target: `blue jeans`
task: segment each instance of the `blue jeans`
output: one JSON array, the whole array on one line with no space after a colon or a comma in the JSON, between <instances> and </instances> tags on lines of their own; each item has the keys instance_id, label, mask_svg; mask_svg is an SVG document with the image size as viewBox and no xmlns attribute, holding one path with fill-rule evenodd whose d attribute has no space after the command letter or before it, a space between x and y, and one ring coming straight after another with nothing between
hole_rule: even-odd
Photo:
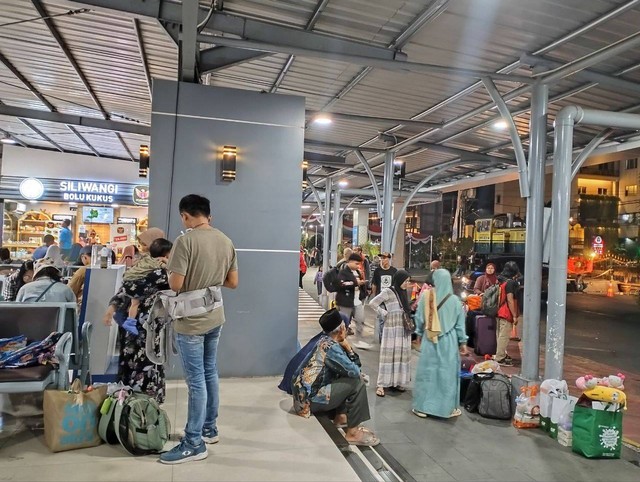
<instances>
[{"instance_id":1,"label":"blue jeans","mask_svg":"<svg viewBox=\"0 0 640 482\"><path fill-rule=\"evenodd\" d=\"M187 424L185 428L185 438L192 446L199 446L202 442L202 429L212 430L215 436L218 432L216 424L219 406L219 380L217 366L217 349L222 326L215 328L203 335L185 335L177 333L176 339L179 354L181 358L186 382L188 387L188 413Z\"/></svg>"}]
</instances>

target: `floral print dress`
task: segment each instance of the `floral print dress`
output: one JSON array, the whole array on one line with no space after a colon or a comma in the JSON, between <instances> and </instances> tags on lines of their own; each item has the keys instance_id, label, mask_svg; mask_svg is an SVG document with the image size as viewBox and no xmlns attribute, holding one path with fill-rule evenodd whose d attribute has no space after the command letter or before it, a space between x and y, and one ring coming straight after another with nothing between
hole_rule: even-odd
<instances>
[{"instance_id":1,"label":"floral print dress","mask_svg":"<svg viewBox=\"0 0 640 482\"><path fill-rule=\"evenodd\" d=\"M117 311L122 309L122 305L127 303L127 298L136 298L140 300L137 321L138 335L134 335L119 327L120 354L119 358L118 381L130 386L133 390L141 392L155 398L159 403L163 403L166 397L164 366L151 363L146 354L146 342L147 332L143 326L148 317L158 291L169 289L167 272L163 269L158 269L153 271L144 278L137 280L124 281L120 290L111 301ZM156 336L155 348L160 349L160 339Z\"/></svg>"}]
</instances>

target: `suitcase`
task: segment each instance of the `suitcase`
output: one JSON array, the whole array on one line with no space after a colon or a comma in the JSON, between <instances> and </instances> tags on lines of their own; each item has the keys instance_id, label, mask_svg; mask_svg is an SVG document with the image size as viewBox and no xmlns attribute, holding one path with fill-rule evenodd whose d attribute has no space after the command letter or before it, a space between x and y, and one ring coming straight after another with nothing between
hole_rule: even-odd
<instances>
[{"instance_id":1,"label":"suitcase","mask_svg":"<svg viewBox=\"0 0 640 482\"><path fill-rule=\"evenodd\" d=\"M478 314L481 312L470 311L466 314L465 321L465 329L467 337L468 337L467 346L471 348L475 347L474 340L475 342L475 332L476 316L482 316Z\"/></svg>"},{"instance_id":2,"label":"suitcase","mask_svg":"<svg viewBox=\"0 0 640 482\"><path fill-rule=\"evenodd\" d=\"M474 346L474 352L478 355L495 355L497 347L497 338L496 336L497 322L496 318L482 315L477 315L476 320Z\"/></svg>"},{"instance_id":3,"label":"suitcase","mask_svg":"<svg viewBox=\"0 0 640 482\"><path fill-rule=\"evenodd\" d=\"M469 372L465 371L460 371L460 404L464 404L467 395L467 391L473 378L473 374Z\"/></svg>"}]
</instances>

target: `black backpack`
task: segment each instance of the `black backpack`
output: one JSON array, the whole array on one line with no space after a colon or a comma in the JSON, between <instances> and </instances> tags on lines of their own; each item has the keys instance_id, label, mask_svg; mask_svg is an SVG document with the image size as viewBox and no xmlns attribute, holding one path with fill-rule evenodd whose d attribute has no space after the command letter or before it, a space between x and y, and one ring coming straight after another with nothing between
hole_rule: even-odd
<instances>
[{"instance_id":1,"label":"black backpack","mask_svg":"<svg viewBox=\"0 0 640 482\"><path fill-rule=\"evenodd\" d=\"M327 291L333 293L337 291L339 287L339 267L334 267L327 271L324 275L322 280L323 284Z\"/></svg>"},{"instance_id":2,"label":"black backpack","mask_svg":"<svg viewBox=\"0 0 640 482\"><path fill-rule=\"evenodd\" d=\"M507 420L511 419L513 415L511 401L511 384L509 379L505 375L494 373L479 373L474 375L473 379L469 385L464 403L464 408L471 413L477 412L484 418Z\"/></svg>"}]
</instances>

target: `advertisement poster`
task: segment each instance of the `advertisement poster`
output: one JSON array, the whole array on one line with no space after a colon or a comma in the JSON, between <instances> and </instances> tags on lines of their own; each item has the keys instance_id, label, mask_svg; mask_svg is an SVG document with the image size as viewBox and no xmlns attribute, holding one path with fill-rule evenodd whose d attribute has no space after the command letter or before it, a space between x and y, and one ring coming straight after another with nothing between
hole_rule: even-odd
<instances>
[{"instance_id":1,"label":"advertisement poster","mask_svg":"<svg viewBox=\"0 0 640 482\"><path fill-rule=\"evenodd\" d=\"M132 224L115 224L111 226L111 247L116 254L117 258L119 259L125 247L136 243L136 225Z\"/></svg>"}]
</instances>

